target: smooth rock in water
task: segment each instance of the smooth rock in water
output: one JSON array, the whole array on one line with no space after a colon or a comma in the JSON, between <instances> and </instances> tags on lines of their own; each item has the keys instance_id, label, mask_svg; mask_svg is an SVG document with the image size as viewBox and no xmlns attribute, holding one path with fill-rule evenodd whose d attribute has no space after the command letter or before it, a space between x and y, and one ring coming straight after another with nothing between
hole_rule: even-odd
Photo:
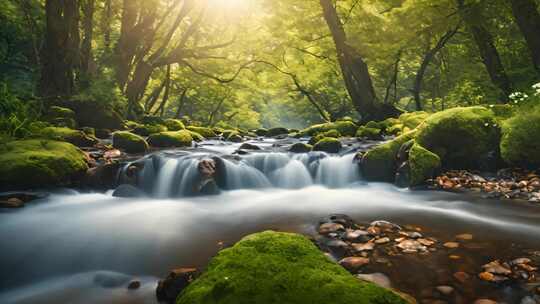
<instances>
[{"instance_id":1,"label":"smooth rock in water","mask_svg":"<svg viewBox=\"0 0 540 304\"><path fill-rule=\"evenodd\" d=\"M313 150L313 146L308 144L302 143L295 143L289 148L289 152L294 153L308 153Z\"/></svg>"},{"instance_id":2,"label":"smooth rock in water","mask_svg":"<svg viewBox=\"0 0 540 304\"><path fill-rule=\"evenodd\" d=\"M434 245L435 243L436 242L430 239L420 238L416 240L423 245L428 247Z\"/></svg>"},{"instance_id":3,"label":"smooth rock in water","mask_svg":"<svg viewBox=\"0 0 540 304\"><path fill-rule=\"evenodd\" d=\"M501 265L499 261L494 261L482 266L483 270L486 272L494 274L509 275L513 272L512 271L506 267L502 265Z\"/></svg>"},{"instance_id":4,"label":"smooth rock in water","mask_svg":"<svg viewBox=\"0 0 540 304\"><path fill-rule=\"evenodd\" d=\"M369 243L359 244L353 244L352 246L353 248L356 252L371 251L375 248L375 243L367 242Z\"/></svg>"},{"instance_id":5,"label":"smooth rock in water","mask_svg":"<svg viewBox=\"0 0 540 304\"><path fill-rule=\"evenodd\" d=\"M435 289L443 295L447 296L451 295L454 291L454 288L450 286L439 286Z\"/></svg>"},{"instance_id":6,"label":"smooth rock in water","mask_svg":"<svg viewBox=\"0 0 540 304\"><path fill-rule=\"evenodd\" d=\"M371 238L368 232L363 230L349 230L344 234L344 239L351 242L361 242L363 243L369 241Z\"/></svg>"},{"instance_id":7,"label":"smooth rock in water","mask_svg":"<svg viewBox=\"0 0 540 304\"><path fill-rule=\"evenodd\" d=\"M357 272L361 267L370 263L370 259L369 258L357 257L347 257L338 262L340 263L339 264L349 271L352 272Z\"/></svg>"},{"instance_id":8,"label":"smooth rock in water","mask_svg":"<svg viewBox=\"0 0 540 304\"><path fill-rule=\"evenodd\" d=\"M417 251L423 252L427 251L427 247L423 245L419 242L415 240L405 240L401 242L396 246L405 252L406 253L410 253L419 252Z\"/></svg>"},{"instance_id":9,"label":"smooth rock in water","mask_svg":"<svg viewBox=\"0 0 540 304\"><path fill-rule=\"evenodd\" d=\"M384 274L382 273L374 273L372 274L357 274L356 277L362 280L374 283L375 284L384 288L392 288L390 279Z\"/></svg>"},{"instance_id":10,"label":"smooth rock in water","mask_svg":"<svg viewBox=\"0 0 540 304\"><path fill-rule=\"evenodd\" d=\"M243 143L239 148L239 150L261 150L261 148L260 147L253 144L247 143Z\"/></svg>"},{"instance_id":11,"label":"smooth rock in water","mask_svg":"<svg viewBox=\"0 0 540 304\"><path fill-rule=\"evenodd\" d=\"M461 283L465 283L470 277L470 275L464 272L457 272L453 275L456 280L457 280Z\"/></svg>"},{"instance_id":12,"label":"smooth rock in water","mask_svg":"<svg viewBox=\"0 0 540 304\"><path fill-rule=\"evenodd\" d=\"M460 245L459 243L455 242L446 242L448 243L444 243L443 246L450 249L454 249L459 247Z\"/></svg>"},{"instance_id":13,"label":"smooth rock in water","mask_svg":"<svg viewBox=\"0 0 540 304\"><path fill-rule=\"evenodd\" d=\"M497 302L489 299L479 299L475 301L474 304L498 304Z\"/></svg>"},{"instance_id":14,"label":"smooth rock in water","mask_svg":"<svg viewBox=\"0 0 540 304\"><path fill-rule=\"evenodd\" d=\"M402 230L402 228L400 226L390 222L386 221L379 220L371 223L370 226L377 227L385 231L391 231L398 230Z\"/></svg>"},{"instance_id":15,"label":"smooth rock in water","mask_svg":"<svg viewBox=\"0 0 540 304\"><path fill-rule=\"evenodd\" d=\"M11 198L6 199L8 200L0 200L0 208L20 208L24 207L24 202L20 199L13 197Z\"/></svg>"},{"instance_id":16,"label":"smooth rock in water","mask_svg":"<svg viewBox=\"0 0 540 304\"><path fill-rule=\"evenodd\" d=\"M199 162L198 166L198 170L202 177L205 178L211 178L215 175L216 171L216 165L215 161L211 159L206 159L208 160L203 160Z\"/></svg>"},{"instance_id":17,"label":"smooth rock in water","mask_svg":"<svg viewBox=\"0 0 540 304\"><path fill-rule=\"evenodd\" d=\"M132 198L143 197L147 195L141 190L131 185L126 184L122 184L124 185L121 185L114 191L112 195L113 197L130 198Z\"/></svg>"},{"instance_id":18,"label":"smooth rock in water","mask_svg":"<svg viewBox=\"0 0 540 304\"><path fill-rule=\"evenodd\" d=\"M323 235L340 231L344 231L345 229L343 225L335 223L323 223L319 228L319 234L323 234Z\"/></svg>"},{"instance_id":19,"label":"smooth rock in water","mask_svg":"<svg viewBox=\"0 0 540 304\"><path fill-rule=\"evenodd\" d=\"M193 281L198 277L199 273L196 268L179 268L171 271L167 277L163 280L159 280L156 292L156 296L159 302L175 303L176 299L181 292Z\"/></svg>"},{"instance_id":20,"label":"smooth rock in water","mask_svg":"<svg viewBox=\"0 0 540 304\"><path fill-rule=\"evenodd\" d=\"M140 288L141 284L141 282L136 280L129 282L127 289L128 288L130 290L135 290Z\"/></svg>"},{"instance_id":21,"label":"smooth rock in water","mask_svg":"<svg viewBox=\"0 0 540 304\"><path fill-rule=\"evenodd\" d=\"M473 235L469 234L461 234L456 236L456 239L466 241L472 240L473 239Z\"/></svg>"},{"instance_id":22,"label":"smooth rock in water","mask_svg":"<svg viewBox=\"0 0 540 304\"><path fill-rule=\"evenodd\" d=\"M377 244L386 244L390 242L391 240L387 237L382 238L378 239L374 242Z\"/></svg>"}]
</instances>

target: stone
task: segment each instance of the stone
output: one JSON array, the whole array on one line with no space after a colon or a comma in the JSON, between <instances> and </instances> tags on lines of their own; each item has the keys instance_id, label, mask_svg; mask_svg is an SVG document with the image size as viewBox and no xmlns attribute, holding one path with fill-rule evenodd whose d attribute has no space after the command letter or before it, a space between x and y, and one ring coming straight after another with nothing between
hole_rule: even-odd
<instances>
[{"instance_id":1,"label":"stone","mask_svg":"<svg viewBox=\"0 0 540 304\"><path fill-rule=\"evenodd\" d=\"M353 244L352 246L355 252L372 251L375 247L375 243L367 242L369 243L365 243Z\"/></svg>"},{"instance_id":2,"label":"stone","mask_svg":"<svg viewBox=\"0 0 540 304\"><path fill-rule=\"evenodd\" d=\"M130 132L124 131L119 131L114 133L112 138L113 142L113 146L114 148L123 150L128 153L145 153L149 148L149 146L145 139L140 136Z\"/></svg>"},{"instance_id":3,"label":"stone","mask_svg":"<svg viewBox=\"0 0 540 304\"><path fill-rule=\"evenodd\" d=\"M262 149L258 146L253 144L247 143L243 143L239 148L239 150L260 150Z\"/></svg>"},{"instance_id":4,"label":"stone","mask_svg":"<svg viewBox=\"0 0 540 304\"><path fill-rule=\"evenodd\" d=\"M479 299L475 301L474 304L498 304L497 302L489 299Z\"/></svg>"},{"instance_id":5,"label":"stone","mask_svg":"<svg viewBox=\"0 0 540 304\"><path fill-rule=\"evenodd\" d=\"M405 240L401 242L396 246L399 248L404 252L406 253L423 252L427 251L427 247L423 245L419 242L415 240Z\"/></svg>"},{"instance_id":6,"label":"stone","mask_svg":"<svg viewBox=\"0 0 540 304\"><path fill-rule=\"evenodd\" d=\"M314 145L313 150L314 151L321 151L329 153L333 153L335 154L340 152L342 148L342 144L339 140L335 138L325 137L320 140Z\"/></svg>"},{"instance_id":7,"label":"stone","mask_svg":"<svg viewBox=\"0 0 540 304\"><path fill-rule=\"evenodd\" d=\"M313 147L313 146L308 144L302 143L295 143L289 148L289 152L294 153L308 153L312 151Z\"/></svg>"},{"instance_id":8,"label":"stone","mask_svg":"<svg viewBox=\"0 0 540 304\"><path fill-rule=\"evenodd\" d=\"M20 208L24 207L24 203L21 199L14 197L4 200L0 199L0 208Z\"/></svg>"},{"instance_id":9,"label":"stone","mask_svg":"<svg viewBox=\"0 0 540 304\"><path fill-rule=\"evenodd\" d=\"M473 235L469 234L461 234L456 236L456 239L464 241L469 241L473 239Z\"/></svg>"},{"instance_id":10,"label":"stone","mask_svg":"<svg viewBox=\"0 0 540 304\"><path fill-rule=\"evenodd\" d=\"M319 228L319 233L325 235L323 234L327 234L340 231L345 231L345 229L343 225L335 223L323 223Z\"/></svg>"},{"instance_id":11,"label":"stone","mask_svg":"<svg viewBox=\"0 0 540 304\"><path fill-rule=\"evenodd\" d=\"M436 290L442 294L442 295L447 296L451 295L454 291L455 289L453 287L449 286L438 286L437 285Z\"/></svg>"},{"instance_id":12,"label":"stone","mask_svg":"<svg viewBox=\"0 0 540 304\"><path fill-rule=\"evenodd\" d=\"M141 282L136 280L134 280L129 283L127 288L130 290L135 290L140 288L141 286Z\"/></svg>"},{"instance_id":13,"label":"stone","mask_svg":"<svg viewBox=\"0 0 540 304\"><path fill-rule=\"evenodd\" d=\"M485 272L487 272L494 274L509 275L513 272L511 270L504 266L498 261L494 261L482 266L482 268Z\"/></svg>"},{"instance_id":14,"label":"stone","mask_svg":"<svg viewBox=\"0 0 540 304\"><path fill-rule=\"evenodd\" d=\"M385 238L381 238L376 240L375 241L376 244L380 244L380 245L389 243L391 241L390 238L386 237L383 237Z\"/></svg>"},{"instance_id":15,"label":"stone","mask_svg":"<svg viewBox=\"0 0 540 304\"><path fill-rule=\"evenodd\" d=\"M449 249L455 249L460 247L460 244L456 242L447 242L443 244L443 246Z\"/></svg>"},{"instance_id":16,"label":"stone","mask_svg":"<svg viewBox=\"0 0 540 304\"><path fill-rule=\"evenodd\" d=\"M483 272L479 274L479 278L484 281L488 281L489 282L494 281L495 277L495 275L489 272Z\"/></svg>"},{"instance_id":17,"label":"stone","mask_svg":"<svg viewBox=\"0 0 540 304\"><path fill-rule=\"evenodd\" d=\"M339 261L339 264L349 271L352 272L357 272L361 267L370 263L370 259L369 258L359 257L348 257Z\"/></svg>"},{"instance_id":18,"label":"stone","mask_svg":"<svg viewBox=\"0 0 540 304\"><path fill-rule=\"evenodd\" d=\"M363 243L369 241L371 238L368 232L363 230L347 230L345 234L344 235L344 239L351 242L361 242Z\"/></svg>"},{"instance_id":19,"label":"stone","mask_svg":"<svg viewBox=\"0 0 540 304\"><path fill-rule=\"evenodd\" d=\"M385 275L382 273L374 273L370 274L357 274L356 277L362 280L374 283L375 284L384 288L391 288L392 286L390 279Z\"/></svg>"},{"instance_id":20,"label":"stone","mask_svg":"<svg viewBox=\"0 0 540 304\"><path fill-rule=\"evenodd\" d=\"M195 268L180 268L172 270L169 274L164 280L160 280L156 289L156 296L159 301L173 304L180 293L192 282L199 276L199 271Z\"/></svg>"},{"instance_id":21,"label":"stone","mask_svg":"<svg viewBox=\"0 0 540 304\"><path fill-rule=\"evenodd\" d=\"M180 131L168 132L163 132L150 135L148 139L148 143L152 146L161 148L178 147L191 147L192 145L193 139L190 133L184 129Z\"/></svg>"},{"instance_id":22,"label":"stone","mask_svg":"<svg viewBox=\"0 0 540 304\"><path fill-rule=\"evenodd\" d=\"M461 283L465 283L470 277L470 275L464 272L457 272L453 274L453 276L454 278Z\"/></svg>"}]
</instances>

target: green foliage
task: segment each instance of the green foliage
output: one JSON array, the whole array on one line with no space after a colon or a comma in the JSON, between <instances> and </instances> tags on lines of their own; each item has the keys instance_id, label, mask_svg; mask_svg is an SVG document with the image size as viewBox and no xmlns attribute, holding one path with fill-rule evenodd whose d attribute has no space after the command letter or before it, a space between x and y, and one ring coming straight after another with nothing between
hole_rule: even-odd
<instances>
[{"instance_id":1,"label":"green foliage","mask_svg":"<svg viewBox=\"0 0 540 304\"><path fill-rule=\"evenodd\" d=\"M145 139L138 135L125 131L118 131L113 134L112 140L113 142L113 147L118 149L123 150L128 153L144 153L148 150L149 146Z\"/></svg>"},{"instance_id":2,"label":"green foliage","mask_svg":"<svg viewBox=\"0 0 540 304\"><path fill-rule=\"evenodd\" d=\"M540 106L537 106L533 109L524 109L520 111L512 118L503 123L501 145L500 143L501 156L509 165L537 168L540 166Z\"/></svg>"},{"instance_id":3,"label":"green foliage","mask_svg":"<svg viewBox=\"0 0 540 304\"><path fill-rule=\"evenodd\" d=\"M359 281L340 266L326 257L306 238L300 235L267 231L246 237L232 247L221 251L210 263L205 273L186 288L180 295L177 304L191 303L220 303L227 304L262 303L323 303L330 302L339 304L352 303L358 304L379 303L407 303L396 294L370 283Z\"/></svg>"},{"instance_id":4,"label":"green foliage","mask_svg":"<svg viewBox=\"0 0 540 304\"><path fill-rule=\"evenodd\" d=\"M68 185L88 169L85 154L80 150L74 146L68 143L46 140L36 139L32 140L13 141L0 144L0 185L13 189L18 188Z\"/></svg>"}]
</instances>

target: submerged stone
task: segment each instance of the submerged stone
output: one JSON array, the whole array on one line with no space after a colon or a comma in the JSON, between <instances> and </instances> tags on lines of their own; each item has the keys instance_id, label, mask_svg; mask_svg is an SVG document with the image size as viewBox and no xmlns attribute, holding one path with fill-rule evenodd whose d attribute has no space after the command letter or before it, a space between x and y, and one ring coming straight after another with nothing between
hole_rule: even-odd
<instances>
[{"instance_id":1,"label":"submerged stone","mask_svg":"<svg viewBox=\"0 0 540 304\"><path fill-rule=\"evenodd\" d=\"M221 251L210 263L205 273L186 288L177 299L177 304L210 303L240 304L247 303L349 303L353 304L384 303L407 303L404 299L392 291L377 286L371 283L359 281L340 266L330 260L306 238L300 235L268 231L246 237L232 247Z\"/></svg>"}]
</instances>

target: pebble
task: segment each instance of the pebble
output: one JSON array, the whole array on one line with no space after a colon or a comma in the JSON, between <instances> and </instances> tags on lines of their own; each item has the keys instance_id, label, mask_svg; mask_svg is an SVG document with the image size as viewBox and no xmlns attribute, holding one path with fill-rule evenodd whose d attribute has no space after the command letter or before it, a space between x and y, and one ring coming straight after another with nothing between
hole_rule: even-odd
<instances>
[{"instance_id":1,"label":"pebble","mask_svg":"<svg viewBox=\"0 0 540 304\"><path fill-rule=\"evenodd\" d=\"M370 259L369 258L357 257L347 257L338 262L340 263L339 264L349 271L354 272L358 271L361 267L370 263Z\"/></svg>"},{"instance_id":2,"label":"pebble","mask_svg":"<svg viewBox=\"0 0 540 304\"><path fill-rule=\"evenodd\" d=\"M324 235L337 232L340 231L344 231L345 229L343 225L342 224L332 223L323 223L319 228L319 233Z\"/></svg>"},{"instance_id":3,"label":"pebble","mask_svg":"<svg viewBox=\"0 0 540 304\"><path fill-rule=\"evenodd\" d=\"M494 281L495 277L495 275L491 273L487 272L483 272L479 274L479 278L482 280L490 282Z\"/></svg>"},{"instance_id":4,"label":"pebble","mask_svg":"<svg viewBox=\"0 0 540 304\"><path fill-rule=\"evenodd\" d=\"M415 240L404 240L397 245L398 248L402 249L404 253L412 253L420 251L423 252L427 251L427 248L419 242Z\"/></svg>"},{"instance_id":5,"label":"pebble","mask_svg":"<svg viewBox=\"0 0 540 304\"><path fill-rule=\"evenodd\" d=\"M375 284L384 288L390 288L392 287L390 279L384 274L382 273L373 273L371 274L360 274L356 275L356 277L362 280L374 283Z\"/></svg>"},{"instance_id":6,"label":"pebble","mask_svg":"<svg viewBox=\"0 0 540 304\"><path fill-rule=\"evenodd\" d=\"M457 272L453 275L455 279L462 283L465 283L470 277L470 275L464 272Z\"/></svg>"},{"instance_id":7,"label":"pebble","mask_svg":"<svg viewBox=\"0 0 540 304\"><path fill-rule=\"evenodd\" d=\"M383 237L385 238L378 239L374 242L377 244L386 244L390 242L391 240L387 237Z\"/></svg>"},{"instance_id":8,"label":"pebble","mask_svg":"<svg viewBox=\"0 0 540 304\"><path fill-rule=\"evenodd\" d=\"M494 301L489 299L479 299L475 301L474 304L496 304L498 303Z\"/></svg>"},{"instance_id":9,"label":"pebble","mask_svg":"<svg viewBox=\"0 0 540 304\"><path fill-rule=\"evenodd\" d=\"M352 246L355 251L357 252L368 251L372 251L374 248L375 247L375 243L368 242L368 243L353 244Z\"/></svg>"},{"instance_id":10,"label":"pebble","mask_svg":"<svg viewBox=\"0 0 540 304\"><path fill-rule=\"evenodd\" d=\"M447 296L451 295L454 291L454 288L450 286L440 286L436 287L437 292L438 291L443 295Z\"/></svg>"},{"instance_id":11,"label":"pebble","mask_svg":"<svg viewBox=\"0 0 540 304\"><path fill-rule=\"evenodd\" d=\"M136 280L134 280L129 283L127 288L130 290L132 290L139 289L141 285L141 282Z\"/></svg>"},{"instance_id":12,"label":"pebble","mask_svg":"<svg viewBox=\"0 0 540 304\"><path fill-rule=\"evenodd\" d=\"M459 247L460 245L459 243L455 242L446 242L448 243L444 243L443 246L450 249L454 249Z\"/></svg>"},{"instance_id":13,"label":"pebble","mask_svg":"<svg viewBox=\"0 0 540 304\"><path fill-rule=\"evenodd\" d=\"M456 239L466 241L472 240L473 239L473 235L469 234L461 234L456 236Z\"/></svg>"},{"instance_id":14,"label":"pebble","mask_svg":"<svg viewBox=\"0 0 540 304\"><path fill-rule=\"evenodd\" d=\"M501 265L499 261L494 261L482 266L482 267L485 272L488 272L494 274L510 275L512 272L511 270Z\"/></svg>"},{"instance_id":15,"label":"pebble","mask_svg":"<svg viewBox=\"0 0 540 304\"><path fill-rule=\"evenodd\" d=\"M457 255L451 255L450 254L449 259L453 260L457 260L461 259L461 257Z\"/></svg>"},{"instance_id":16,"label":"pebble","mask_svg":"<svg viewBox=\"0 0 540 304\"><path fill-rule=\"evenodd\" d=\"M354 242L357 241L362 242L366 242L370 240L369 234L367 231L361 230L349 230L345 233L344 238L348 241Z\"/></svg>"},{"instance_id":17,"label":"pebble","mask_svg":"<svg viewBox=\"0 0 540 304\"><path fill-rule=\"evenodd\" d=\"M433 245L434 243L435 245L435 242L431 240L423 238L419 238L417 241L423 245L428 247Z\"/></svg>"},{"instance_id":18,"label":"pebble","mask_svg":"<svg viewBox=\"0 0 540 304\"><path fill-rule=\"evenodd\" d=\"M24 202L17 198L13 197L3 201L0 200L0 208L20 208L24 207Z\"/></svg>"}]
</instances>

